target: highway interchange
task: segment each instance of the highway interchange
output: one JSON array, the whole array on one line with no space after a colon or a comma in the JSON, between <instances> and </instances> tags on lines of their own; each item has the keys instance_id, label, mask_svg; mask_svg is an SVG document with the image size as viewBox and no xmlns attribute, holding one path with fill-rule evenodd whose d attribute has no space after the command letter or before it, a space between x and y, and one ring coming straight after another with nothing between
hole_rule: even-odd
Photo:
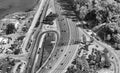
<instances>
[{"instance_id":1,"label":"highway interchange","mask_svg":"<svg viewBox=\"0 0 120 73\"><path fill-rule=\"evenodd\" d=\"M65 17L61 15L62 10L58 3L54 0L50 0L50 4L53 5L53 9L59 16L56 21L58 27L60 27L56 30L50 29L51 30L41 31L44 29L40 28L43 26L41 24L37 30L36 29L35 35L33 39L34 43L31 45L33 45L30 50L31 50L30 57L29 61L28 59L27 69L25 73L32 73L36 72L34 70L35 61L34 61L36 57L39 47L39 45L38 45L40 42L41 38L44 33L55 32L56 35L57 33L57 41L51 53L48 58L45 62L39 69L36 73L64 73L67 69L67 68L75 57L79 48L81 47L79 43L83 34L87 36L87 38L91 37L85 30L78 27L76 27L76 23L74 22L71 21L73 20L68 19ZM116 68L115 66L116 73L119 73L120 67L120 63L119 58L118 58L116 53L114 52L113 48L104 43L102 43L94 38L93 38L96 45L103 46L101 47L107 48L114 58L112 59L114 60L116 64L115 63ZM46 13L45 14L47 8L43 11L45 11L42 18L44 18L44 17ZM49 5L49 0L48 3Z\"/></svg>"}]
</instances>

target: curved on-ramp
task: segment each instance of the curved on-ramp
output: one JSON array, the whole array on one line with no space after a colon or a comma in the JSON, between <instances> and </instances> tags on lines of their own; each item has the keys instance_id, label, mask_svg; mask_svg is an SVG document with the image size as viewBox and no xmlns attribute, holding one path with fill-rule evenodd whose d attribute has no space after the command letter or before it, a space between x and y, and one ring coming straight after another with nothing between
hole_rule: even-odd
<instances>
[{"instance_id":1,"label":"curved on-ramp","mask_svg":"<svg viewBox=\"0 0 120 73\"><path fill-rule=\"evenodd\" d=\"M32 43L31 50L31 52L29 60L27 65L27 69L25 73L31 73L33 69L32 70L34 63L34 62L37 52L39 48L39 46L40 40L43 34L47 33L52 32L56 34L57 34L57 38L59 39L59 33L56 31L53 30L49 31L51 30L47 31L41 32L38 34L38 37L34 39L34 43ZM57 39L57 41L58 41L58 40Z\"/></svg>"},{"instance_id":2,"label":"curved on-ramp","mask_svg":"<svg viewBox=\"0 0 120 73\"><path fill-rule=\"evenodd\" d=\"M55 11L59 14L58 21L58 22L60 29L61 32L60 33L61 37L60 35L60 40L54 49L54 52L51 53L50 58L48 58L49 60L44 63L44 65L39 69L37 73L54 73L53 71L57 71L58 72L54 72L57 73L62 72L66 66L66 65L70 64L68 63L70 62L65 60L68 59L66 60L70 59L71 62L71 58L70 57L74 56L74 53L75 55L77 48L78 50L78 45L73 45L75 41L78 41L79 39L79 34L77 29L74 24L70 23L72 22L68 23L70 21L72 21L65 18L65 17L60 15L61 13L61 9L58 5L54 7L56 7L56 9L60 9ZM67 62L64 67L64 68L63 68L60 70L56 70L56 68L58 68L61 63L64 59L65 59L64 63L65 62ZM64 57L68 52L69 51L72 53L68 56L67 57L67 58L65 58Z\"/></svg>"}]
</instances>

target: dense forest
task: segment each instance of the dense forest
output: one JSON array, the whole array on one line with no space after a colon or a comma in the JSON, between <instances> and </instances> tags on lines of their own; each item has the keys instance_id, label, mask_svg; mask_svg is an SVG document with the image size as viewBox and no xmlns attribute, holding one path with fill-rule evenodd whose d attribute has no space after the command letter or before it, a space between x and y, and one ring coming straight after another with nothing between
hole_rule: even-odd
<instances>
[{"instance_id":1,"label":"dense forest","mask_svg":"<svg viewBox=\"0 0 120 73\"><path fill-rule=\"evenodd\" d=\"M107 43L111 45L117 50L120 50L120 29L119 31L120 27L120 0L57 0L64 11L62 14L66 16L66 17L71 19L75 22L80 22L81 24L80 28L81 27L87 29L89 29L95 32L102 40L102 41ZM84 21L85 23L82 22Z\"/></svg>"}]
</instances>

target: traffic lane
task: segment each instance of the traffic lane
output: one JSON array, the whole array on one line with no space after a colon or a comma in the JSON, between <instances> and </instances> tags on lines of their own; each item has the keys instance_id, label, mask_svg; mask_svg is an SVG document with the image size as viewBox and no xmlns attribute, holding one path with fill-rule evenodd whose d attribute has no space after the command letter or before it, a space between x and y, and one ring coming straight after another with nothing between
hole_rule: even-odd
<instances>
[{"instance_id":1,"label":"traffic lane","mask_svg":"<svg viewBox=\"0 0 120 73\"><path fill-rule=\"evenodd\" d=\"M50 7L51 6L47 7L50 8ZM45 13L44 11L43 13ZM44 18L44 15L43 16ZM39 25L39 27L40 27L40 26Z\"/></svg>"},{"instance_id":2,"label":"traffic lane","mask_svg":"<svg viewBox=\"0 0 120 73\"><path fill-rule=\"evenodd\" d=\"M78 31L76 29L74 24L70 22L71 24L67 23L69 26L68 26L71 29L74 28L73 30L70 31L70 33L71 35L70 35L71 38L70 38L69 42L70 41L67 48L67 46L65 50L63 48L62 51L64 52L60 54L65 54L69 50L69 45L74 42L74 41L79 40L79 34L77 33ZM60 57L60 58L58 57L59 58L59 61L56 61L57 62L54 68L51 69L53 70L56 66L60 64L60 61L62 60L62 58L65 57L63 56L63 57ZM72 27L70 25L72 25ZM68 22L68 21L65 21ZM75 30L75 31L72 31ZM75 32L73 33L73 32ZM67 20L67 19L66 19ZM70 21L71 21L71 20ZM52 65L53 66L53 65ZM47 72L46 73L47 73Z\"/></svg>"},{"instance_id":3,"label":"traffic lane","mask_svg":"<svg viewBox=\"0 0 120 73\"><path fill-rule=\"evenodd\" d=\"M56 19L59 27L60 29L61 37L60 41L61 43L59 45L63 42L64 45L67 45L69 40L67 39L70 38L69 34L70 36L70 32L68 31L70 31L69 26L67 23L66 25L67 21L63 15L61 15L61 11L60 8L61 10L60 6L55 3L57 1L54 0L53 2L53 6L56 8L54 8L56 13L59 15L57 19Z\"/></svg>"},{"instance_id":4,"label":"traffic lane","mask_svg":"<svg viewBox=\"0 0 120 73\"><path fill-rule=\"evenodd\" d=\"M42 9L44 8L42 8L46 2L47 3L50 1L48 0L42 0L40 5L39 6L38 10L34 16L33 20L29 29L28 28L28 32L27 32L24 40L22 41L24 41L22 45L23 45L22 48L23 49L25 50L28 43L32 35L33 31L34 28L38 20L39 20L40 14L42 14ZM46 5L47 5L48 4L46 4ZM42 16L42 18L43 18L43 17Z\"/></svg>"},{"instance_id":5,"label":"traffic lane","mask_svg":"<svg viewBox=\"0 0 120 73\"><path fill-rule=\"evenodd\" d=\"M57 56L55 52L54 57L53 55L50 59L49 57L49 62L48 62L42 67L41 68L38 72L37 70L37 73L49 73L51 71L49 70L53 70L52 69L59 59L61 55L61 54L58 55L57 53ZM64 48L65 50L67 46L63 46L65 47L59 47L59 49Z\"/></svg>"},{"instance_id":6,"label":"traffic lane","mask_svg":"<svg viewBox=\"0 0 120 73\"><path fill-rule=\"evenodd\" d=\"M74 42L75 39L74 38L77 36L72 36L74 37L73 40ZM74 32L71 33L74 35L73 33L76 33ZM72 30L74 28L73 26ZM61 18L61 17L60 16L60 18ZM69 28L69 25L68 26Z\"/></svg>"},{"instance_id":7,"label":"traffic lane","mask_svg":"<svg viewBox=\"0 0 120 73\"><path fill-rule=\"evenodd\" d=\"M67 27L69 27L70 30L71 30L68 23L67 22L68 22L66 18L64 20L66 20L66 21L64 25L67 23L68 25ZM76 33L75 32L72 32L70 31L70 34L76 35ZM71 37L74 39L71 42L75 40L74 38L75 38L76 36ZM62 18L62 16L60 18ZM64 28L62 28L63 30ZM56 8L59 9L59 8ZM63 19L60 19L63 20ZM57 6L56 6L57 7ZM59 11L58 11L59 12ZM72 26L73 27L73 26ZM65 28L66 29L66 28ZM75 34L74 34L75 33ZM66 37L66 36L65 37ZM62 41L63 41L63 40Z\"/></svg>"},{"instance_id":8,"label":"traffic lane","mask_svg":"<svg viewBox=\"0 0 120 73\"><path fill-rule=\"evenodd\" d=\"M42 35L38 46L39 46L41 46L39 49L39 47L38 47L37 51L37 55L36 53L35 57L32 67L33 65L32 69L32 73L36 72L35 71L36 62L37 64L38 62L38 57L40 56L39 62L40 60L41 62L41 56L40 55L42 54L43 50L44 49L41 49L42 46L45 38L46 34L46 33ZM41 50L41 53L39 53L38 54L39 50Z\"/></svg>"},{"instance_id":9,"label":"traffic lane","mask_svg":"<svg viewBox=\"0 0 120 73\"><path fill-rule=\"evenodd\" d=\"M38 44L40 40L40 37L38 37L35 42L34 47L31 49L34 49L30 52L32 52L29 59L28 66L26 67L28 67L26 71L26 73L31 73L32 67L33 63L34 64L35 55L37 52L37 50L36 45L38 47L37 43ZM42 34L37 35L40 36Z\"/></svg>"},{"instance_id":10,"label":"traffic lane","mask_svg":"<svg viewBox=\"0 0 120 73\"><path fill-rule=\"evenodd\" d=\"M57 53L58 55L58 51L63 48L57 48L65 45L67 45L67 44L69 40L69 32L66 32L61 31L60 36L60 37L59 41L54 49L55 49L54 52L51 53L51 58L55 56ZM50 62L51 62L53 61L48 61L47 64ZM65 28L66 31L69 30ZM62 25L64 23L60 24ZM59 27L61 28L63 26ZM41 73L41 72L40 71L40 73Z\"/></svg>"},{"instance_id":11,"label":"traffic lane","mask_svg":"<svg viewBox=\"0 0 120 73\"><path fill-rule=\"evenodd\" d=\"M76 55L77 54L74 54L74 55L70 61L69 61L68 65L65 65L67 66L63 68L65 69L60 73L65 73L67 69L71 64ZM78 28L76 28L76 31L78 35L77 35L79 40L77 41L81 41L82 33L81 34ZM75 53L77 53L78 49L83 46L78 45L80 46L76 48L76 52ZM73 22L74 26L75 26L76 23ZM70 51L69 52L70 54Z\"/></svg>"},{"instance_id":12,"label":"traffic lane","mask_svg":"<svg viewBox=\"0 0 120 73\"><path fill-rule=\"evenodd\" d=\"M61 72L65 71L66 66L68 66L71 61L72 60L73 60L77 52L79 45L70 45L69 49L66 54L65 54L63 59L62 60L53 72L50 73L63 73Z\"/></svg>"},{"instance_id":13,"label":"traffic lane","mask_svg":"<svg viewBox=\"0 0 120 73\"><path fill-rule=\"evenodd\" d=\"M61 32L60 35L61 33L60 44L59 42L58 46L67 45L69 40L69 34L70 36L69 31L68 25L66 25L66 21L63 16L59 15L59 17L57 18L59 25L59 27ZM56 50L52 55L51 57L54 57L57 53L58 55L58 51L61 50L59 48L57 49ZM49 61L50 62L46 64L48 64L52 62L51 60L51 62ZM58 13L60 11L55 11ZM41 72L40 71L40 73L41 73Z\"/></svg>"},{"instance_id":14,"label":"traffic lane","mask_svg":"<svg viewBox=\"0 0 120 73\"><path fill-rule=\"evenodd\" d=\"M59 54L60 50L63 49L63 47L62 46L67 46L69 41L70 34L69 34L69 29L68 29L68 26L65 24L65 20L62 20L62 22L61 21L59 21L60 25L59 27L63 29L59 31L61 31L60 34L62 35L60 37L59 43L56 45L56 47L55 47L55 51L51 54L51 58L53 57L54 58L55 56L60 56L61 54ZM52 63L55 64L55 62L53 62L53 60L50 60L47 62L47 64ZM42 70L39 73L44 73L45 70L42 71ZM66 32L62 31L64 29ZM45 65L44 67L49 65ZM59 47L61 47L59 48ZM64 49L66 49L64 48ZM60 19L59 19L60 20ZM63 21L64 21L64 22Z\"/></svg>"},{"instance_id":15,"label":"traffic lane","mask_svg":"<svg viewBox=\"0 0 120 73\"><path fill-rule=\"evenodd\" d=\"M36 71L39 70L40 66L41 56L42 51L39 49L37 55L38 53L38 60L36 64L36 68L35 69ZM58 36L57 38L58 35L54 33L56 43L55 41L55 44L53 46L55 47L58 40ZM48 61L48 58L50 57L48 57L46 61ZM39 48L41 48L40 45ZM40 52L41 52L41 53L40 54ZM50 56L50 55L49 54L49 56ZM44 63L45 63L45 62L44 61Z\"/></svg>"},{"instance_id":16,"label":"traffic lane","mask_svg":"<svg viewBox=\"0 0 120 73\"><path fill-rule=\"evenodd\" d=\"M56 56L56 55L60 55L58 52L60 49L63 49L63 48L58 48L63 46L67 46L69 41L69 38L70 38L70 32L69 31L68 25L66 24L66 21L62 15L61 17L58 17L57 21L58 20L58 23L59 23L59 28L60 28L60 40L59 40L59 43L56 45L55 51L51 54L51 59L53 57L54 58L54 56ZM47 64L52 63L53 62L53 60L49 60L44 67L46 66L49 66ZM42 70L39 73L43 73L46 70L43 70L43 67ZM55 62L53 64L55 64ZM59 15L60 16L60 15ZM65 48L64 49L65 49Z\"/></svg>"},{"instance_id":17,"label":"traffic lane","mask_svg":"<svg viewBox=\"0 0 120 73\"><path fill-rule=\"evenodd\" d=\"M38 37L36 35L40 29L37 30L35 33L35 37ZM44 17L45 14L46 12L46 9L44 10L45 12L44 12L44 15L42 14L42 17ZM42 27L42 24L41 25L40 24L38 28L41 28ZM36 49L35 52L36 52ZM49 2L49 1L47 3ZM46 4L47 5L47 4ZM45 8L46 8L46 7Z\"/></svg>"},{"instance_id":18,"label":"traffic lane","mask_svg":"<svg viewBox=\"0 0 120 73\"><path fill-rule=\"evenodd\" d=\"M78 29L78 27L77 29L75 24L77 24L70 19L68 19L64 16L62 14L63 11L60 5L55 1L54 0L54 4L56 12L59 14L59 20L64 20L61 18L64 18L65 22L66 23L62 26L63 25L58 25L64 28L60 28L61 31L62 29L65 33L64 29L70 28L69 29L70 32L71 30L71 34L74 35L71 37L74 39L70 42L73 43L76 41L76 38L78 42L79 40L80 39L76 36L79 36ZM65 37L67 37L67 35L62 36ZM60 41L64 41L66 40L62 40ZM66 24L68 25L65 25ZM66 26L66 27L65 28L65 26ZM67 32L67 31L66 30L66 32Z\"/></svg>"},{"instance_id":19,"label":"traffic lane","mask_svg":"<svg viewBox=\"0 0 120 73\"><path fill-rule=\"evenodd\" d=\"M65 18L67 19L67 22L69 26L71 33L72 37L71 35L72 38L70 39L72 39L71 44L73 44L77 41L80 41L80 37L79 33L80 35L78 28L76 27L76 23L74 22L70 19Z\"/></svg>"},{"instance_id":20,"label":"traffic lane","mask_svg":"<svg viewBox=\"0 0 120 73\"><path fill-rule=\"evenodd\" d=\"M67 27L65 23L64 24L65 20L61 20L63 21L59 21L60 25L60 28L62 28L62 30L60 30L61 32L60 33L60 37L59 41L56 46L56 52L55 50L53 54L50 55L53 56L61 49L57 48L58 47L59 47L67 45L67 44L69 40L69 34L70 36L69 32L69 28L68 30ZM66 32L62 31L64 29ZM64 26L63 27L63 25L64 25ZM55 53L55 54L54 55L54 53Z\"/></svg>"},{"instance_id":21,"label":"traffic lane","mask_svg":"<svg viewBox=\"0 0 120 73\"><path fill-rule=\"evenodd\" d=\"M28 68L29 68L30 61L33 61L31 60L31 56L32 54L34 49L33 49L35 46L37 39L32 39L33 44L32 42L30 49L30 53L29 54L31 55L28 55L28 61L25 72L26 73L28 72ZM36 36L37 37L39 34L36 35Z\"/></svg>"},{"instance_id":22,"label":"traffic lane","mask_svg":"<svg viewBox=\"0 0 120 73\"><path fill-rule=\"evenodd\" d=\"M78 31L78 27L77 29L74 22L71 21L73 20L67 19L67 24L68 24L71 31L70 34L71 32L71 39L70 43L69 48L66 53L66 55L69 54L68 56L63 56L65 57L67 57L62 59L62 60L53 72L50 73L58 73L63 71L61 70L64 70L67 65L72 59L71 57L78 52L76 51L78 48L74 46L74 49L73 47L71 48L72 45L71 44L75 45L74 44L75 41L79 41L80 40L80 36ZM64 63L63 67L61 64L63 64ZM75 51L75 49L76 49L76 50ZM64 61L64 62L63 63L63 61ZM59 69L60 69L60 70L59 71ZM57 70L58 70L58 71L57 72Z\"/></svg>"},{"instance_id":23,"label":"traffic lane","mask_svg":"<svg viewBox=\"0 0 120 73\"><path fill-rule=\"evenodd\" d=\"M61 51L60 50L63 50L63 53L64 53L64 51L66 51L67 45L69 43L67 41L69 41L69 39L66 37L66 35L63 33L64 36L61 36L62 38L60 39L60 42L61 42L65 44L62 44L60 43L58 45L57 47L63 46L63 45L66 46L66 48L58 48L57 51L54 53L53 58L54 58L54 61L52 59L51 62L49 61L48 65L46 65L46 67L49 66L50 63L52 66L53 67L56 63L58 61L58 58L62 56L62 54L60 54ZM47 73L48 72L49 73L49 70L48 69L40 72L38 73ZM65 39L67 39L66 41ZM55 58L57 59L55 60ZM56 56L54 57L54 56ZM62 35L62 34L61 34ZM68 36L68 35L67 35ZM61 40L62 39L62 40ZM53 65L52 64L53 64ZM51 68L52 69L52 68Z\"/></svg>"},{"instance_id":24,"label":"traffic lane","mask_svg":"<svg viewBox=\"0 0 120 73\"><path fill-rule=\"evenodd\" d=\"M57 18L57 21L59 25L61 37L60 40L61 43L58 44L58 46L61 46L63 43L63 45L67 45L69 41L70 35L69 29L70 30L67 24L66 23L66 19L62 16L58 15L60 16Z\"/></svg>"},{"instance_id":25,"label":"traffic lane","mask_svg":"<svg viewBox=\"0 0 120 73\"><path fill-rule=\"evenodd\" d=\"M39 17L37 22L39 23L39 27L38 25L36 32L35 30L33 38L35 38L36 40L37 36L42 29L43 25L43 23L41 23L46 15L48 8L50 8L49 4L50 0L47 0L45 4L45 6L43 6L41 14L39 16L41 17ZM41 1L42 1L43 0L41 0ZM39 9L39 8L38 7L38 9ZM36 16L37 16L37 15L36 14ZM35 25L36 25L36 24L35 23Z\"/></svg>"},{"instance_id":26,"label":"traffic lane","mask_svg":"<svg viewBox=\"0 0 120 73\"><path fill-rule=\"evenodd\" d=\"M48 61L47 64L44 66L45 67L49 66L50 63L52 63L55 64L56 63L55 60L54 61L51 58L53 57L54 58L54 57L57 57L56 59L57 60L57 58L60 58L58 56L60 56L61 54L57 53L60 52L60 49L63 49L63 48L65 49L63 46L66 46L63 44L63 45L60 45L61 44L61 41L58 42L58 44L56 45L55 50L53 53L52 53L50 58L51 60ZM69 38L68 37L62 36L60 38L65 38L63 40L67 39L69 41ZM66 32L61 32L62 34L61 35L64 35L64 34L70 35L67 33ZM39 73L45 73L44 71L46 70L42 70ZM60 39L61 40L61 39ZM63 43L63 42L62 42ZM66 43L66 42L65 42ZM60 44L59 43L60 43ZM59 46L58 46L59 45ZM43 68L42 68L43 69Z\"/></svg>"},{"instance_id":27,"label":"traffic lane","mask_svg":"<svg viewBox=\"0 0 120 73\"><path fill-rule=\"evenodd\" d=\"M28 68L27 69L29 68L29 70L26 70L29 71L28 73L30 73L31 70L32 70L32 67L34 63L35 57L37 53L38 47L39 46L38 44L39 44L41 36L45 33L53 32L57 34L59 39L59 35L57 31L52 31L52 30L50 31L41 32L38 35L37 39L34 42L36 43L33 43L33 46L31 48L33 50L31 51L32 52L29 59L29 61L27 65ZM35 48L33 49L33 48ZM29 67L30 67L30 68ZM27 73L27 72L26 73Z\"/></svg>"}]
</instances>

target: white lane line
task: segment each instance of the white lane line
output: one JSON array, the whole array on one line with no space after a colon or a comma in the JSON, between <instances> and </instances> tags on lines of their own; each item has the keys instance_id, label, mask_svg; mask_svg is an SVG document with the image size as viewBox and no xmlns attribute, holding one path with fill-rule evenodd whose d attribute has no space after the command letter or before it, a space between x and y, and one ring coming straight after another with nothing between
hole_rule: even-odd
<instances>
[{"instance_id":1,"label":"white lane line","mask_svg":"<svg viewBox=\"0 0 120 73\"><path fill-rule=\"evenodd\" d=\"M62 73L66 71L68 66L69 66L76 55L76 54L78 50L79 45L74 45L70 47L68 53L67 51L66 57L64 57L64 58L56 69L53 73ZM70 50L71 52L70 54L69 52ZM63 65L60 64L64 63L63 64Z\"/></svg>"},{"instance_id":2,"label":"white lane line","mask_svg":"<svg viewBox=\"0 0 120 73\"><path fill-rule=\"evenodd\" d=\"M68 64L61 73L65 73L65 72L72 62L76 55L79 48L79 47L78 45L75 51L75 55L74 53L71 59ZM74 50L73 49L73 51L74 51ZM72 52L72 51L71 50L71 52Z\"/></svg>"},{"instance_id":3,"label":"white lane line","mask_svg":"<svg viewBox=\"0 0 120 73\"><path fill-rule=\"evenodd\" d=\"M70 28L69 24L67 23L69 28L70 33L70 37L67 48L65 49L62 55L58 60L55 65L51 70L51 71L48 72L51 73L55 70L55 69L60 63L62 60L63 57L64 59L64 56L69 48L71 46L69 46L71 42L72 37L71 34L72 34ZM67 21L67 19L65 20Z\"/></svg>"},{"instance_id":4,"label":"white lane line","mask_svg":"<svg viewBox=\"0 0 120 73\"><path fill-rule=\"evenodd\" d=\"M35 15L30 27L27 33L26 32L26 36L24 40L23 39L22 50L24 50L23 54L24 53L26 53L26 51L25 50L27 45L32 33L33 33L33 28L34 30L35 25L37 22L41 13L42 13L42 10L44 5L47 0L42 0L39 6L38 10Z\"/></svg>"},{"instance_id":5,"label":"white lane line","mask_svg":"<svg viewBox=\"0 0 120 73\"><path fill-rule=\"evenodd\" d=\"M42 68L46 66L47 62L49 63L49 60L54 52L55 52L55 50L57 43L55 43L55 47L54 45L52 52L51 50L51 53L45 62L36 73L40 73L39 72ZM60 34L57 34L56 41L59 42L59 40L58 40L60 36L58 35Z\"/></svg>"},{"instance_id":6,"label":"white lane line","mask_svg":"<svg viewBox=\"0 0 120 73\"><path fill-rule=\"evenodd\" d=\"M72 48L71 47L68 50L66 54L68 54L69 56L67 56L61 61L61 63L58 65L58 67L55 69L54 72L51 73L62 73L62 72L65 71L68 65L71 63L74 57L76 56L76 53L77 53L78 47L80 47L78 46L77 48ZM74 28L73 25L70 24L68 19L69 28ZM63 63L64 66L62 66L62 68L59 67L59 66L61 66L60 64ZM65 69L62 71L58 69ZM69 60L70 57L69 56L71 56L71 60ZM69 54L69 51L71 51L71 53ZM77 33L76 33L76 36L77 36ZM64 64L63 61L65 61ZM69 64L66 66L66 64ZM74 31L76 31L76 29ZM71 34L73 33L71 32ZM79 37L79 34L78 37ZM66 60L66 61L65 61ZM66 66L66 67L65 67Z\"/></svg>"},{"instance_id":7,"label":"white lane line","mask_svg":"<svg viewBox=\"0 0 120 73\"><path fill-rule=\"evenodd\" d=\"M39 47L37 48L41 48L44 41L44 39L46 34L47 33L43 34L41 39L40 40ZM33 72L31 73L34 73L35 66L37 63L39 56L39 54L37 54L35 60L33 67L33 71L32 69ZM38 50L39 52L39 49Z\"/></svg>"}]
</instances>

